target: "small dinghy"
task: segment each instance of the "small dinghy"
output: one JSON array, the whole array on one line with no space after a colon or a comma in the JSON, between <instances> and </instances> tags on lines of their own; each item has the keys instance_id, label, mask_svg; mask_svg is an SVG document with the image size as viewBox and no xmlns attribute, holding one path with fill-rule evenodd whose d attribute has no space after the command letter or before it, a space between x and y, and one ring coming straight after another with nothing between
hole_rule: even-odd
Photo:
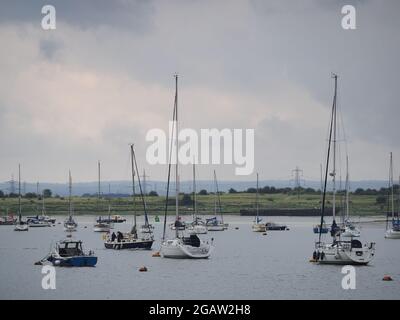
<instances>
[{"instance_id":1,"label":"small dinghy","mask_svg":"<svg viewBox=\"0 0 400 320\"><path fill-rule=\"evenodd\" d=\"M55 266L66 267L94 267L97 263L98 258L95 256L93 251L85 252L82 247L82 241L78 240L67 239L57 242L47 257L40 262L48 261Z\"/></svg>"},{"instance_id":2,"label":"small dinghy","mask_svg":"<svg viewBox=\"0 0 400 320\"><path fill-rule=\"evenodd\" d=\"M283 225L271 222L267 222L265 226L267 231L285 231L290 229L285 225Z\"/></svg>"},{"instance_id":3,"label":"small dinghy","mask_svg":"<svg viewBox=\"0 0 400 320\"><path fill-rule=\"evenodd\" d=\"M325 223L324 221L321 227L321 225L315 225L313 228L314 235L315 234L327 234L329 232L329 228L328 227Z\"/></svg>"}]
</instances>

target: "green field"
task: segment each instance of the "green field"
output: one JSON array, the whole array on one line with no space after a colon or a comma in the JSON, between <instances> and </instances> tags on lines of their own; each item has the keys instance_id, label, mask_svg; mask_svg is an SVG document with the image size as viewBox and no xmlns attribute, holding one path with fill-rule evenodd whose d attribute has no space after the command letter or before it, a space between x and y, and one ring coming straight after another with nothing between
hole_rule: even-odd
<instances>
[{"instance_id":1,"label":"green field","mask_svg":"<svg viewBox=\"0 0 400 320\"><path fill-rule=\"evenodd\" d=\"M259 197L259 209L315 208L319 208L320 204L320 196L316 194L305 194L300 196L288 194L261 194ZM239 214L241 209L251 209L255 208L255 194L243 193L221 194L221 204L223 212L229 214ZM387 207L376 204L376 196L364 195L352 195L350 203L351 214L355 216L374 215L383 215ZM106 215L108 211L108 199L101 199L99 203L96 198L73 197L74 214L79 215ZM46 201L46 210L48 215L64 215L68 213L68 198L48 198ZM113 198L110 202L113 214L132 214L132 198ZM214 210L214 195L197 195L197 206L200 214L211 214ZM162 214L165 209L165 197L160 196L158 197L147 197L147 205L149 214ZM22 199L22 209L23 215L31 215L41 212L41 201L36 199ZM16 214L18 211L18 198L4 198L0 200L0 215L4 215L7 211ZM180 206L181 214L191 214L193 210L191 205L187 206ZM136 197L136 206L138 214L143 211L140 197ZM172 198L170 199L169 214L173 214L175 209ZM331 195L327 195L327 206L330 206Z\"/></svg>"}]
</instances>

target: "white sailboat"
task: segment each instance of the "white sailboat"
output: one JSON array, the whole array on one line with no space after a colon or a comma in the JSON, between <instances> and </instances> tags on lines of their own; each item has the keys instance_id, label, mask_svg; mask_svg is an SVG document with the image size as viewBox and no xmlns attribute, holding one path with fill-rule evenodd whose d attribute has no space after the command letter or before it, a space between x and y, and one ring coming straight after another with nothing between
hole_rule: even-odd
<instances>
[{"instance_id":1,"label":"white sailboat","mask_svg":"<svg viewBox=\"0 0 400 320\"><path fill-rule=\"evenodd\" d=\"M78 225L73 218L73 214L72 197L72 182L71 171L69 171L69 216L64 222L64 230L68 232L72 232L77 230Z\"/></svg>"},{"instance_id":2,"label":"white sailboat","mask_svg":"<svg viewBox=\"0 0 400 320\"><path fill-rule=\"evenodd\" d=\"M256 213L252 227L252 231L255 232L261 232L265 233L266 231L266 225L263 223L261 223L261 219L262 220L259 216L259 175L257 172L256 196Z\"/></svg>"},{"instance_id":3,"label":"white sailboat","mask_svg":"<svg viewBox=\"0 0 400 320\"><path fill-rule=\"evenodd\" d=\"M164 217L164 223L163 236L161 246L160 253L163 258L178 258L201 259L209 258L212 250L212 246L211 244L200 239L197 235L193 234L186 238L183 234L180 234L178 228L175 229L175 237L171 239L166 239L166 227L168 207L169 184L170 182L171 167L172 145L173 141L171 138L171 148L168 171L168 181L165 212ZM175 200L176 212L175 221L177 224L179 217L179 185L178 181L179 173L179 161L178 152L179 148L178 131L178 76L175 74L175 94L173 118L173 126L172 130L175 140L176 163L175 166Z\"/></svg>"},{"instance_id":4,"label":"white sailboat","mask_svg":"<svg viewBox=\"0 0 400 320\"><path fill-rule=\"evenodd\" d=\"M345 187L346 191L345 208L345 214L343 224L343 228L341 232L341 236L344 237L349 238L356 237L360 237L361 233L360 229L356 227L352 221L350 221L349 206L349 176L348 159L348 155L346 158L346 183Z\"/></svg>"},{"instance_id":5,"label":"white sailboat","mask_svg":"<svg viewBox=\"0 0 400 320\"><path fill-rule=\"evenodd\" d=\"M197 209L196 186L195 164L195 161L194 160L193 167L193 222L187 226L187 230L189 234L207 234L208 231L205 223L201 219L198 215Z\"/></svg>"},{"instance_id":6,"label":"white sailboat","mask_svg":"<svg viewBox=\"0 0 400 320\"><path fill-rule=\"evenodd\" d=\"M140 231L141 233L145 233L152 234L154 230L154 226L150 224L148 218L147 213L145 216L145 222L144 224L140 226ZM147 194L146 187L146 173L144 169L143 172L143 194L142 196L144 200L144 205L147 212L147 208L146 195Z\"/></svg>"},{"instance_id":7,"label":"white sailboat","mask_svg":"<svg viewBox=\"0 0 400 320\"><path fill-rule=\"evenodd\" d=\"M42 207L41 211L42 211L40 216L38 215L33 217L29 217L27 218L27 222L30 228L31 227L37 228L40 227L51 227L52 223L52 219L49 218L46 214L45 203L45 199L43 191L42 193Z\"/></svg>"},{"instance_id":8,"label":"white sailboat","mask_svg":"<svg viewBox=\"0 0 400 320\"><path fill-rule=\"evenodd\" d=\"M330 123L328 148L325 171L325 176L324 189L322 203L320 229L319 238L316 242L312 261L321 264L363 265L368 264L373 258L375 254L375 243L363 244L357 239L351 238L348 240L342 240L340 229L336 223L336 188L335 184L336 170L336 148L337 136L336 129L337 109L336 105L337 95L337 75L333 75L335 82L335 90ZM332 201L333 205L333 221L331 229L332 242L326 243L322 241L322 235L321 231L324 222L325 204L329 165L331 146L333 142L333 170L331 174L333 185L333 197Z\"/></svg>"},{"instance_id":9,"label":"white sailboat","mask_svg":"<svg viewBox=\"0 0 400 320\"><path fill-rule=\"evenodd\" d=\"M18 186L19 192L18 199L19 215L18 220L15 225L14 231L28 231L29 229L29 227L27 223L22 220L22 215L21 196L21 175L20 164L18 165L19 175L19 188Z\"/></svg>"},{"instance_id":10,"label":"white sailboat","mask_svg":"<svg viewBox=\"0 0 400 320\"><path fill-rule=\"evenodd\" d=\"M208 231L223 231L227 229L229 225L224 223L221 205L219 190L218 185L217 178L215 170L214 171L214 217L207 219L206 220L206 226ZM218 210L220 215L220 219L218 219Z\"/></svg>"},{"instance_id":11,"label":"white sailboat","mask_svg":"<svg viewBox=\"0 0 400 320\"><path fill-rule=\"evenodd\" d=\"M395 214L394 203L394 192L393 171L393 160L392 153L390 153L390 159L389 180L389 187L391 195L390 201L391 213L391 223L389 223L388 216L387 214L386 232L385 237L385 238L390 239L400 239L400 226L399 213L397 213L397 218Z\"/></svg>"},{"instance_id":12,"label":"white sailboat","mask_svg":"<svg viewBox=\"0 0 400 320\"><path fill-rule=\"evenodd\" d=\"M94 233L95 232L110 232L111 228L112 228L111 217L111 207L109 203L108 212L108 218L106 221L101 218L103 217L99 217L96 222L93 228ZM100 209L101 189L101 165L99 160L98 162L98 192L97 207L99 211Z\"/></svg>"}]
</instances>

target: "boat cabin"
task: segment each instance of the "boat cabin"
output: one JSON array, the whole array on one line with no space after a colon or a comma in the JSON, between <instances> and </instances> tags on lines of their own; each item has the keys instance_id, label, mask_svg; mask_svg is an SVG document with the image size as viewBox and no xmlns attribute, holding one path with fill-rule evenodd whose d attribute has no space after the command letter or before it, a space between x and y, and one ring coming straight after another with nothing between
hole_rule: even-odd
<instances>
[{"instance_id":1,"label":"boat cabin","mask_svg":"<svg viewBox=\"0 0 400 320\"><path fill-rule=\"evenodd\" d=\"M80 241L76 241L70 240L72 241L63 241L58 243L57 246L57 250L60 256L63 257L80 256L84 255L82 247L82 242Z\"/></svg>"}]
</instances>

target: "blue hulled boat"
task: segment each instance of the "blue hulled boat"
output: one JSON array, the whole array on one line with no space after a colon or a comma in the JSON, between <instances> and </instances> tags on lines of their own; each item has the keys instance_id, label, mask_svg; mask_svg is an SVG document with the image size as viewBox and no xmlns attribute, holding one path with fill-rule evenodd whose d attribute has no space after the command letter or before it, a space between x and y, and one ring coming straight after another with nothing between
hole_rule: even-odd
<instances>
[{"instance_id":1,"label":"blue hulled boat","mask_svg":"<svg viewBox=\"0 0 400 320\"><path fill-rule=\"evenodd\" d=\"M94 254L94 252L90 251L87 253L84 252L82 246L82 241L69 239L57 242L49 255L46 260L50 262L55 266L70 267L94 267L97 263L97 258Z\"/></svg>"}]
</instances>

